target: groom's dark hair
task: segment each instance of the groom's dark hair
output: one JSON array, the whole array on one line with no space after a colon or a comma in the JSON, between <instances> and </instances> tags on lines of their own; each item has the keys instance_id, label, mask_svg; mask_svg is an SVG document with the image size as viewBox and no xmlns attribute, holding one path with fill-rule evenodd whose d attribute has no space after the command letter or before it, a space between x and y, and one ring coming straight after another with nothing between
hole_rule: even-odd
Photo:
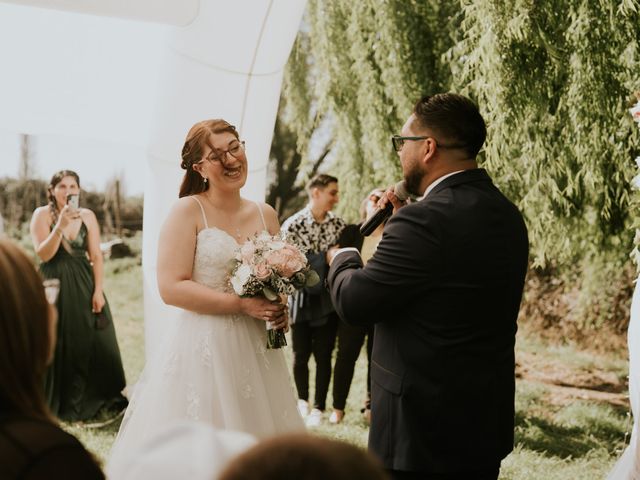
<instances>
[{"instance_id":1,"label":"groom's dark hair","mask_svg":"<svg viewBox=\"0 0 640 480\"><path fill-rule=\"evenodd\" d=\"M486 127L485 122L475 103L466 97L455 93L441 93L431 96L424 96L414 105L414 112L419 128L428 128L436 135L436 139L444 145L458 145L460 149L465 151L469 158L475 158L480 150L486 138Z\"/></svg>"}]
</instances>

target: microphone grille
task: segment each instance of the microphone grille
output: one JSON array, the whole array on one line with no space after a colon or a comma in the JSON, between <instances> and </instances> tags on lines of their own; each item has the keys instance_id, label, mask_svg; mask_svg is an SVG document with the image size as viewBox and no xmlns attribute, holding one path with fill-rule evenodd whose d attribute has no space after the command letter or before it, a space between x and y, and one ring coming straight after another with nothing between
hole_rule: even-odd
<instances>
[{"instance_id":1,"label":"microphone grille","mask_svg":"<svg viewBox=\"0 0 640 480\"><path fill-rule=\"evenodd\" d=\"M406 186L404 181L400 181L395 185L394 190L395 195L400 199L398 200L404 201L411 197L411 194L407 191Z\"/></svg>"}]
</instances>

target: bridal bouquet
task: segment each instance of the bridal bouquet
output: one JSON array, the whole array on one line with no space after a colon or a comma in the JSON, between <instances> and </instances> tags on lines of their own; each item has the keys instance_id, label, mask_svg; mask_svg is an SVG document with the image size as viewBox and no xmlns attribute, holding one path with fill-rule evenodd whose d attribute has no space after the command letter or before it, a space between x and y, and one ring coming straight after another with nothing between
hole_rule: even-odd
<instances>
[{"instance_id":1,"label":"bridal bouquet","mask_svg":"<svg viewBox=\"0 0 640 480\"><path fill-rule=\"evenodd\" d=\"M299 248L292 244L287 242L280 236L273 236L263 232L248 240L239 247L235 260L236 264L231 274L230 283L236 294L246 297L262 295L270 300L277 300L279 295L290 295L304 287L310 287L318 283L319 277L317 273L311 269L305 256ZM287 345L283 330L274 330L267 321L267 348L279 348Z\"/></svg>"}]
</instances>

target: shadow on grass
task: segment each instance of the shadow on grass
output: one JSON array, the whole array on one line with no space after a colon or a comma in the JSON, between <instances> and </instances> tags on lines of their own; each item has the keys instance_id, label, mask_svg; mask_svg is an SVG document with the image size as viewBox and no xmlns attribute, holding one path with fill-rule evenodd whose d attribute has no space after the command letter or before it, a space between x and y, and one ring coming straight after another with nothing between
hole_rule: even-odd
<instances>
[{"instance_id":1,"label":"shadow on grass","mask_svg":"<svg viewBox=\"0 0 640 480\"><path fill-rule=\"evenodd\" d=\"M68 431L77 434L85 433L94 436L106 436L112 438L117 434L125 412L124 407L120 408L104 407L98 411L95 417L87 421L62 423Z\"/></svg>"},{"instance_id":2,"label":"shadow on grass","mask_svg":"<svg viewBox=\"0 0 640 480\"><path fill-rule=\"evenodd\" d=\"M535 415L528 414L524 411L518 411L516 415L515 444L527 449L564 459L584 457L592 450L598 448L603 448L612 453L623 445L627 427L626 411L606 405L583 402L576 402L554 413Z\"/></svg>"}]
</instances>

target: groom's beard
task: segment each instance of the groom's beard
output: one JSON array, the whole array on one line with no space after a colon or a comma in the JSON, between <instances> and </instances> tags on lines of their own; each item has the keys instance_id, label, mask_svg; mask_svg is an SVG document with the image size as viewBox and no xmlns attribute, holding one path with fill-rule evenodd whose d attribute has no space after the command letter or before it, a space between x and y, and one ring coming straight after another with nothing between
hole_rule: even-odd
<instances>
[{"instance_id":1,"label":"groom's beard","mask_svg":"<svg viewBox=\"0 0 640 480\"><path fill-rule=\"evenodd\" d=\"M423 192L419 191L422 181L424 174L418 168L414 167L406 173L404 177L405 185L406 189L409 193L418 197L422 196Z\"/></svg>"}]
</instances>

